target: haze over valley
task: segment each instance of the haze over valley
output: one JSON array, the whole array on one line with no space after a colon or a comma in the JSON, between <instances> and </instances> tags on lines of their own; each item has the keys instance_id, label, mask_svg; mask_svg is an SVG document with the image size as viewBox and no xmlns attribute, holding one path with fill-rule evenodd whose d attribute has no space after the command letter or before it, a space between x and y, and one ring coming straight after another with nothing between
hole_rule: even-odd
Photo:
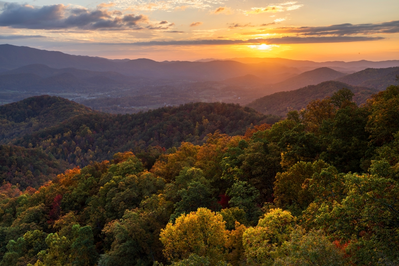
<instances>
[{"instance_id":1,"label":"haze over valley","mask_svg":"<svg viewBox=\"0 0 399 266\"><path fill-rule=\"evenodd\" d=\"M112 113L133 113L168 106L173 106L193 102L215 102L236 103L244 106L258 99L277 92L292 91L312 85L322 85L326 80L344 82L334 89L328 89L322 96L329 96L341 87L360 86L369 91L378 91L395 82L396 76L399 72L399 61L394 60L377 62L368 61L348 62L317 62L280 59L252 59L212 60L204 62L175 61L171 62L158 62L147 59L125 60L111 60L103 58L75 56L62 53L8 45L0 45L0 53L4 55L0 61L0 100L2 104L18 101L31 96L46 95L58 96L81 103L96 110ZM295 105L279 101L279 108L284 110L304 108L309 101L318 97L316 92L313 97L301 100L302 104ZM274 107L269 105L256 109L264 113L283 115L286 113L273 111ZM362 97L361 104L367 99Z\"/></svg>"}]
</instances>

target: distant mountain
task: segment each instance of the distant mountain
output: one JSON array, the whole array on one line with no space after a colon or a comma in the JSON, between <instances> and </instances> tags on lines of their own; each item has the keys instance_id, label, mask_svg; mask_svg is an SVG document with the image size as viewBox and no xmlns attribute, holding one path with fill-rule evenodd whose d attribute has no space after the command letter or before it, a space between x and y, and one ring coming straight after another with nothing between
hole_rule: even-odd
<instances>
[{"instance_id":1,"label":"distant mountain","mask_svg":"<svg viewBox=\"0 0 399 266\"><path fill-rule=\"evenodd\" d=\"M17 102L0 106L0 143L7 143L12 139L44 129L53 126L58 125L66 120L79 115L94 113L94 111L84 106L68 100L59 97L43 96L36 96Z\"/></svg>"},{"instance_id":2,"label":"distant mountain","mask_svg":"<svg viewBox=\"0 0 399 266\"><path fill-rule=\"evenodd\" d=\"M82 79L87 79L95 77L106 77L111 79L127 81L134 81L131 77L126 76L116 72L106 71L94 71L86 70L75 68L55 68L42 64L31 64L11 70L4 72L0 73L0 79L5 76L9 75L18 74L33 74L40 77L45 78L62 74L66 73Z\"/></svg>"},{"instance_id":3,"label":"distant mountain","mask_svg":"<svg viewBox=\"0 0 399 266\"><path fill-rule=\"evenodd\" d=\"M222 83L235 86L257 86L264 85L264 80L263 80L257 76L249 74L247 75L241 76L229 79L222 81Z\"/></svg>"},{"instance_id":4,"label":"distant mountain","mask_svg":"<svg viewBox=\"0 0 399 266\"><path fill-rule=\"evenodd\" d=\"M66 68L58 69L40 64L34 64L1 73L0 74L0 98L6 99L9 95L14 101L20 99L21 94L26 94L24 98L36 95L48 94L63 95L72 95L69 97L78 96L83 94L96 93L102 93L106 92L111 93L115 90L119 90L121 87L128 88L142 86L143 80L123 75L116 72L107 72L83 70L74 68Z\"/></svg>"},{"instance_id":5,"label":"distant mountain","mask_svg":"<svg viewBox=\"0 0 399 266\"><path fill-rule=\"evenodd\" d=\"M271 66L268 64L244 64L236 61L220 60L205 62L172 61L158 62L148 59L124 60L112 60L96 57L70 55L59 52L42 50L26 47L21 47L9 45L0 45L0 69L6 69L10 70L28 65L37 64L45 65L52 68L74 68L95 71L111 71L118 72L122 74L137 77L147 77L155 79L173 79L216 80L220 81L226 79L248 74L259 75L270 83L273 83L284 80L284 76L279 76L279 74L286 73L296 74L300 71L294 68L275 64Z\"/></svg>"},{"instance_id":6,"label":"distant mountain","mask_svg":"<svg viewBox=\"0 0 399 266\"><path fill-rule=\"evenodd\" d=\"M341 77L345 76L345 74L326 67L321 67L323 68L319 68L309 71L305 72L297 76L291 78L279 83L271 85L271 89L270 90L274 92L295 90L309 85L315 85L325 81L334 80Z\"/></svg>"},{"instance_id":7,"label":"distant mountain","mask_svg":"<svg viewBox=\"0 0 399 266\"><path fill-rule=\"evenodd\" d=\"M363 87L352 86L338 81L328 81L316 85L312 85L296 90L285 92L280 92L260 98L249 104L246 106L265 114L269 114L281 116L285 116L289 110L300 110L306 107L310 101L318 99L323 99L330 96L335 92L343 88L348 88L355 94L354 101L358 104L364 103L371 96L377 92L376 90Z\"/></svg>"},{"instance_id":8,"label":"distant mountain","mask_svg":"<svg viewBox=\"0 0 399 266\"><path fill-rule=\"evenodd\" d=\"M399 67L392 67L390 68L379 68L381 69L369 68L337 79L337 81L343 82L351 85L358 86L362 86L366 87L373 88L380 91L385 90L388 86L393 85L397 85L399 82L396 77L399 75Z\"/></svg>"},{"instance_id":9,"label":"distant mountain","mask_svg":"<svg viewBox=\"0 0 399 266\"><path fill-rule=\"evenodd\" d=\"M0 58L0 67L9 70L20 67L33 64L42 64L56 68L64 68L68 67L102 71L101 70L112 68L115 64L112 60L96 57L69 55L61 52L36 49L28 47L16 46L4 44L0 46L0 54L2 55Z\"/></svg>"},{"instance_id":10,"label":"distant mountain","mask_svg":"<svg viewBox=\"0 0 399 266\"><path fill-rule=\"evenodd\" d=\"M307 60L295 60L280 58L234 58L230 60L232 60L248 64L249 63L263 63L276 64L283 65L300 69L304 71L308 71L314 69L323 67L327 67L335 70L341 72L348 73L357 72L363 70L367 68L384 68L395 67L399 66L399 60L373 61L362 60L358 61L352 61L348 62L340 61L315 62Z\"/></svg>"}]
</instances>

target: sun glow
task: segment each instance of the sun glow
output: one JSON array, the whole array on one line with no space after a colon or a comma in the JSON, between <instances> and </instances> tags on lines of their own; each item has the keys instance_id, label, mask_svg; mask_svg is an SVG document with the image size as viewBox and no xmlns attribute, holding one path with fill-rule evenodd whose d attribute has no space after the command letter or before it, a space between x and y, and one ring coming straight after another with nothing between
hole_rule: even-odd
<instances>
[{"instance_id":1,"label":"sun glow","mask_svg":"<svg viewBox=\"0 0 399 266\"><path fill-rule=\"evenodd\" d=\"M261 44L257 45L250 45L249 47L253 49L255 49L263 51L268 51L273 50L271 49L275 46L273 45L264 44Z\"/></svg>"}]
</instances>

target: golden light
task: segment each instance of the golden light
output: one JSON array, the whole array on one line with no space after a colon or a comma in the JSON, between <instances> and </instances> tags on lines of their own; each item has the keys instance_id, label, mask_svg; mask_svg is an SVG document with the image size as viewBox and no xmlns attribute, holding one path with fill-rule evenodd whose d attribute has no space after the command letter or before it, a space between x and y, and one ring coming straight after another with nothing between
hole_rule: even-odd
<instances>
[{"instance_id":1,"label":"golden light","mask_svg":"<svg viewBox=\"0 0 399 266\"><path fill-rule=\"evenodd\" d=\"M260 44L258 45L250 45L249 47L253 49L261 50L265 51L266 50L272 50L273 46L274 45Z\"/></svg>"},{"instance_id":2,"label":"golden light","mask_svg":"<svg viewBox=\"0 0 399 266\"><path fill-rule=\"evenodd\" d=\"M271 45L263 44L260 45L259 44L257 48L260 50L269 50L273 47Z\"/></svg>"}]
</instances>

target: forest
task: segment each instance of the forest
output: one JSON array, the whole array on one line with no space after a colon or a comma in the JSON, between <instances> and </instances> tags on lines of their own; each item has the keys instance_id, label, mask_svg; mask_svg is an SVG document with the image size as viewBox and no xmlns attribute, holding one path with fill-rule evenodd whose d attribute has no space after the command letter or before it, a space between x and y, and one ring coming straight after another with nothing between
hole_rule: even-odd
<instances>
[{"instance_id":1,"label":"forest","mask_svg":"<svg viewBox=\"0 0 399 266\"><path fill-rule=\"evenodd\" d=\"M330 97L312 101L302 110L289 112L286 118L281 120L259 114L251 109L227 104L192 104L131 115L113 115L90 112L80 115L72 115L55 126L48 126L30 133L31 128L40 124L40 119L28 117L22 113L23 119L2 116L2 122L20 129L18 136L11 134L12 130L3 133L2 160L14 151L24 158L34 151L44 164L53 166L36 172L41 179L26 183L3 180L0 193L0 265L138 265L204 265L232 266L251 265L399 265L399 86L390 86L359 106L353 99L354 95L349 89L341 89ZM70 169L46 180L46 174L65 167Z\"/></svg>"}]
</instances>

